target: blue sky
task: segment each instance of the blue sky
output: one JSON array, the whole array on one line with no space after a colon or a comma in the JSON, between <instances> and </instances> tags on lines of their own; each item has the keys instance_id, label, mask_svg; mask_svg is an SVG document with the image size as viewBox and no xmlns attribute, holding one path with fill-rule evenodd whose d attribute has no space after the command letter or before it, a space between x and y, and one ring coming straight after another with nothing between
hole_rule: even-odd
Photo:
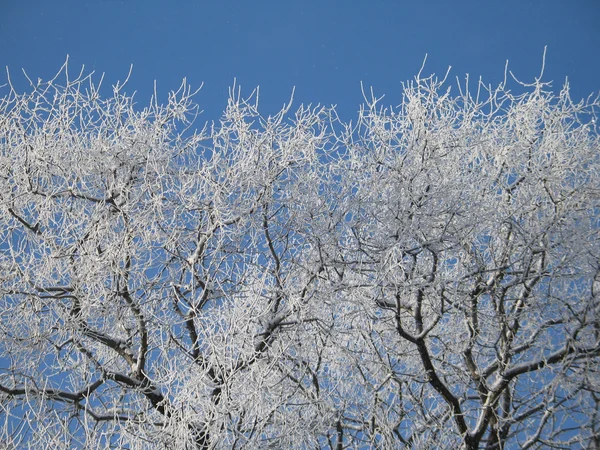
<instances>
[{"instance_id":1,"label":"blue sky","mask_svg":"<svg viewBox=\"0 0 600 450\"><path fill-rule=\"evenodd\" d=\"M600 0L411 1L373 0L320 1L164 0L0 0L0 66L9 66L13 78L21 80L19 69L24 68L33 79L46 78L55 73L69 53L72 72L84 64L87 69L106 73L106 81L114 82L125 77L131 63L135 66L128 90L138 90L137 102L144 103L150 98L154 79L163 94L177 87L184 76L194 86L205 85L197 98L205 120L217 118L226 104L227 90L235 78L247 93L260 84L262 110L268 114L279 108L289 97L292 87L296 87L296 103L337 104L343 117L352 119L361 101L360 81L385 95L387 104L400 103L401 82L411 78L418 72L425 54L429 54L425 72L442 74L451 64L453 76L464 77L465 73L496 83L501 81L506 60L517 76L530 82L539 73L544 45L548 47L545 79L554 81L557 89L568 75L576 99L600 90ZM0 85L7 79L0 73Z\"/></svg>"}]
</instances>

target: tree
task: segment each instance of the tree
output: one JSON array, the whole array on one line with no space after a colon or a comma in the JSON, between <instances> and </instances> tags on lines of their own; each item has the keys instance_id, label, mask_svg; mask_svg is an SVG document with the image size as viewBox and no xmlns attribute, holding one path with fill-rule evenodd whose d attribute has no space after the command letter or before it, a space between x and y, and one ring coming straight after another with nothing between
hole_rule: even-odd
<instances>
[{"instance_id":1,"label":"tree","mask_svg":"<svg viewBox=\"0 0 600 450\"><path fill-rule=\"evenodd\" d=\"M9 83L0 107L0 388L1 440L6 448L336 448L487 448L587 448L600 435L600 319L600 142L595 121L599 100L572 102L567 84L557 95L539 78L532 84L514 83L520 94L509 91L506 80L495 89L479 84L476 93L459 84L457 96L434 76L405 83L401 106L383 109L380 98L368 95L355 123L342 123L333 109L286 105L276 116L260 116L257 96L243 97L234 88L222 120L194 130L196 108L186 81L162 106L155 98L142 110L118 83L111 98L102 97L90 74L70 79L65 68L50 83L32 82L29 91L20 95Z\"/></svg>"}]
</instances>

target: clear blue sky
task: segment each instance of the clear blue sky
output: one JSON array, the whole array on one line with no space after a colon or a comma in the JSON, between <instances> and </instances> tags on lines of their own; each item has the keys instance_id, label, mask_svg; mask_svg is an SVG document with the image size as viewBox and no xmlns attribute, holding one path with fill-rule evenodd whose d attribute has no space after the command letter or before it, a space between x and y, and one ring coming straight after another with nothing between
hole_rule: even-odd
<instances>
[{"instance_id":1,"label":"clear blue sky","mask_svg":"<svg viewBox=\"0 0 600 450\"><path fill-rule=\"evenodd\" d=\"M376 94L386 94L387 103L396 104L400 102L401 82L413 77L419 69L425 54L429 54L426 72L442 73L452 64L452 75L463 77L465 73L496 83L501 80L506 59L514 73L529 82L539 73L544 45L548 45L546 79L554 81L557 88L568 75L575 97L600 91L600 0L505 0L501 1L353 0L338 1L318 0L293 1L281 0L256 1L228 0L0 0L0 66L8 66L16 79L22 67L34 78L46 78L55 73L69 53L72 72L84 63L86 68L106 73L109 83L124 78L133 62L134 70L129 90L137 90L140 104L149 99L155 78L161 92L176 88L184 76L195 87L205 82L197 100L207 119L217 118L225 105L227 90L235 77L248 94L257 85L261 85L261 101L266 113L272 112L288 99L292 86L296 87L296 103L338 104L343 117L352 118L361 100L360 81L374 87ZM0 73L0 85L7 77Z\"/></svg>"}]
</instances>

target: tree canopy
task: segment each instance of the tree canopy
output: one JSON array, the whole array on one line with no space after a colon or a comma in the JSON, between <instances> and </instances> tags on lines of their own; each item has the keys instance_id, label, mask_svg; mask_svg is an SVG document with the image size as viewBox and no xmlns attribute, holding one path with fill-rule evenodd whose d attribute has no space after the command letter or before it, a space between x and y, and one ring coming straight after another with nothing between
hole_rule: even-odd
<instances>
[{"instance_id":1,"label":"tree canopy","mask_svg":"<svg viewBox=\"0 0 600 450\"><path fill-rule=\"evenodd\" d=\"M66 66L51 82L32 82L24 94L7 84L0 105L0 441L5 448L249 449L440 448L489 449L598 448L600 432L600 204L598 98L573 102L566 84L558 93L538 77L531 85L506 80L498 86L456 84L420 74L405 84L398 107L384 107L382 99L370 94L353 122L342 122L334 108L289 105L268 118L259 113L257 94L244 97L234 88L221 121L198 128L192 90L185 82L161 105L156 98L141 108L119 83L104 97L91 75L67 76Z\"/></svg>"}]
</instances>

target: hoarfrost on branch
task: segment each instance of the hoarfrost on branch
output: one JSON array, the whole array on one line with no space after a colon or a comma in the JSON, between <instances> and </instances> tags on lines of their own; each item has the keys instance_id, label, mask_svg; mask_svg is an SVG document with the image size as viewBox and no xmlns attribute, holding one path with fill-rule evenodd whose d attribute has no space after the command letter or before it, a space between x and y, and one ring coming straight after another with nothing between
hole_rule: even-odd
<instances>
[{"instance_id":1,"label":"hoarfrost on branch","mask_svg":"<svg viewBox=\"0 0 600 450\"><path fill-rule=\"evenodd\" d=\"M194 93L185 81L164 106L154 98L146 108L135 106L124 85L114 86L112 96L104 98L90 76L68 77L65 70L50 83L34 83L21 95L9 83L0 104L0 441L5 448L387 448L591 448L599 445L600 192L597 99L574 103L566 85L558 94L537 78L531 86L514 83L517 95L506 87L450 90L442 79L417 77L404 85L400 106L383 109L380 99L368 95L356 121L343 124L332 108L287 105L275 116L261 117L255 96L244 98L234 88L222 119L194 132Z\"/></svg>"}]
</instances>

